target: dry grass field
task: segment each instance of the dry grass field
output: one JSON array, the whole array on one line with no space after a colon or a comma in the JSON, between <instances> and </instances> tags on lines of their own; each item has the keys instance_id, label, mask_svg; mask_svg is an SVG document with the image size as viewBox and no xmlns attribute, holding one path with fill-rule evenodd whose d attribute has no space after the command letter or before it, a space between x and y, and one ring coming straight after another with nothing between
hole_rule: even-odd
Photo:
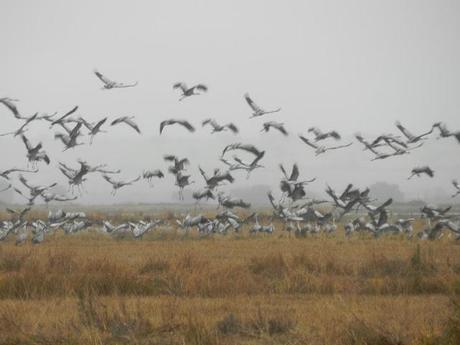
<instances>
[{"instance_id":1,"label":"dry grass field","mask_svg":"<svg viewBox=\"0 0 460 345\"><path fill-rule=\"evenodd\" d=\"M12 238L0 244L0 344L302 344L330 344L409 345L460 344L460 309L458 296L460 292L460 246L452 240L444 238L439 241L425 242L397 237L372 238L365 236L345 237L341 228L336 236L296 238L278 230L272 235L231 234L224 236L203 237L193 232L185 233L177 229L159 228L139 241L128 238L113 238L91 231L66 236L61 233L49 235L41 245L34 246L29 243L16 247Z\"/></svg>"}]
</instances>

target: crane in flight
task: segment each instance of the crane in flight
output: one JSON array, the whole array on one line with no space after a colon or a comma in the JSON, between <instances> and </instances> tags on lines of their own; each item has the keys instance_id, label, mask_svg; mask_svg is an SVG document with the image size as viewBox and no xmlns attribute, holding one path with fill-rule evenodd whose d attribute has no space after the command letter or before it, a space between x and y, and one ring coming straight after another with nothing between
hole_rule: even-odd
<instances>
[{"instance_id":1,"label":"crane in flight","mask_svg":"<svg viewBox=\"0 0 460 345\"><path fill-rule=\"evenodd\" d=\"M299 134L299 138L306 144L311 147L315 149L315 152L316 156L317 156L326 152L330 150L334 150L348 147L352 145L352 143L351 142L347 144L329 147L328 147L321 145L316 145L318 144L312 142L307 138Z\"/></svg>"},{"instance_id":2,"label":"crane in flight","mask_svg":"<svg viewBox=\"0 0 460 345\"><path fill-rule=\"evenodd\" d=\"M136 86L138 84L137 80L135 83L128 84L116 82L108 78L98 71L96 69L94 72L95 74L102 82L104 84L102 88L103 90L107 90L117 88L127 88Z\"/></svg>"},{"instance_id":3,"label":"crane in flight","mask_svg":"<svg viewBox=\"0 0 460 345\"><path fill-rule=\"evenodd\" d=\"M267 114L276 113L282 110L280 109L282 108L278 108L274 110L268 110L270 111L265 110L257 105L252 99L248 93L245 93L244 97L246 101L252 110L253 112L251 117L249 118L259 117Z\"/></svg>"},{"instance_id":4,"label":"crane in flight","mask_svg":"<svg viewBox=\"0 0 460 345\"><path fill-rule=\"evenodd\" d=\"M184 98L196 95L200 95L203 93L207 92L208 90L207 86L203 84L197 84L191 87L188 87L186 83L182 82L178 82L173 85L173 89L179 89L182 93L180 99L179 97L179 101L182 101Z\"/></svg>"}]
</instances>

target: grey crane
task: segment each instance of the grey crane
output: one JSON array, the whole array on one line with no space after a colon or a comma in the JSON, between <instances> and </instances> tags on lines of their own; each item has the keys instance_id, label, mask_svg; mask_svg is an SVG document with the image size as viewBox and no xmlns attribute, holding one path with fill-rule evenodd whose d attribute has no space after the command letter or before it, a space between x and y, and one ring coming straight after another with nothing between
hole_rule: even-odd
<instances>
[{"instance_id":1,"label":"grey crane","mask_svg":"<svg viewBox=\"0 0 460 345\"><path fill-rule=\"evenodd\" d=\"M209 125L213 128L211 133L221 132L222 131L229 130L235 134L237 134L239 131L236 125L232 123L228 123L223 125L219 125L214 119L207 119L202 122L202 127L206 126L204 125Z\"/></svg>"},{"instance_id":2,"label":"grey crane","mask_svg":"<svg viewBox=\"0 0 460 345\"><path fill-rule=\"evenodd\" d=\"M153 177L162 178L164 178L164 175L162 171L158 169L154 169L156 170L147 170L143 172L142 177L143 179L147 180L151 188L152 187L153 187L152 181Z\"/></svg>"},{"instance_id":3,"label":"grey crane","mask_svg":"<svg viewBox=\"0 0 460 345\"><path fill-rule=\"evenodd\" d=\"M263 127L261 131L262 132L269 132L270 128L273 128L277 130L285 136L288 136L288 133L286 129L285 128L283 123L272 121L267 122L263 123Z\"/></svg>"},{"instance_id":4,"label":"grey crane","mask_svg":"<svg viewBox=\"0 0 460 345\"><path fill-rule=\"evenodd\" d=\"M167 120L165 120L160 123L160 135L161 135L165 127L168 126L177 124L180 125L185 128L190 132L194 132L195 130L194 126L191 125L187 120L169 119Z\"/></svg>"},{"instance_id":5,"label":"grey crane","mask_svg":"<svg viewBox=\"0 0 460 345\"><path fill-rule=\"evenodd\" d=\"M419 166L421 167L416 167L411 170L411 175L407 178L410 179L415 176L419 177L421 174L425 174L430 177L433 178L434 176L434 171L428 166Z\"/></svg>"},{"instance_id":6,"label":"grey crane","mask_svg":"<svg viewBox=\"0 0 460 345\"><path fill-rule=\"evenodd\" d=\"M258 155L251 161L247 163L242 161L239 157L233 155L233 159L239 164L238 169L246 170L247 174L247 180L250 176L250 173L254 170L258 168L264 168L264 166L259 164L259 161L264 157L265 153L265 151L261 151L259 155Z\"/></svg>"},{"instance_id":7,"label":"grey crane","mask_svg":"<svg viewBox=\"0 0 460 345\"><path fill-rule=\"evenodd\" d=\"M427 218L429 220L438 220L442 218L446 218L450 217L446 214L453 208L450 206L443 208L438 208L425 205L421 210L421 213L423 218Z\"/></svg>"},{"instance_id":8,"label":"grey crane","mask_svg":"<svg viewBox=\"0 0 460 345\"><path fill-rule=\"evenodd\" d=\"M77 196L73 196L69 197L64 195L53 193L47 192L43 192L41 195L42 198L45 202L47 205L49 202L56 201L63 202L72 201L76 200L78 198Z\"/></svg>"},{"instance_id":9,"label":"grey crane","mask_svg":"<svg viewBox=\"0 0 460 345\"><path fill-rule=\"evenodd\" d=\"M124 116L116 119L111 122L111 126L124 123L134 129L137 133L141 134L141 132L137 124L133 121L134 117L134 116Z\"/></svg>"},{"instance_id":10,"label":"grey crane","mask_svg":"<svg viewBox=\"0 0 460 345\"><path fill-rule=\"evenodd\" d=\"M112 185L112 190L111 194L114 195L115 195L118 190L123 187L131 185L136 182L139 181L141 177L139 175L138 177L131 180L126 181L116 180L113 179L109 176L104 174L102 176L106 181Z\"/></svg>"},{"instance_id":11,"label":"grey crane","mask_svg":"<svg viewBox=\"0 0 460 345\"><path fill-rule=\"evenodd\" d=\"M352 143L351 142L347 144L336 146L328 147L315 144L305 137L301 135L299 135L299 138L306 144L311 147L315 149L315 152L316 156L317 156L326 152L330 150L334 150L348 147L352 145Z\"/></svg>"},{"instance_id":12,"label":"grey crane","mask_svg":"<svg viewBox=\"0 0 460 345\"><path fill-rule=\"evenodd\" d=\"M244 97L246 101L252 110L253 112L251 118L262 116L267 114L276 113L282 110L280 108L273 110L268 110L270 111L265 110L257 105L252 99L248 93L245 93Z\"/></svg>"},{"instance_id":13,"label":"grey crane","mask_svg":"<svg viewBox=\"0 0 460 345\"><path fill-rule=\"evenodd\" d=\"M221 157L223 157L226 153L226 152L234 150L242 150L251 153L256 156L256 157L261 155L263 151L258 150L255 146L250 144L235 143L233 144L227 145L222 152Z\"/></svg>"},{"instance_id":14,"label":"grey crane","mask_svg":"<svg viewBox=\"0 0 460 345\"><path fill-rule=\"evenodd\" d=\"M419 135L415 135L413 134L398 121L395 124L396 126L402 133L407 139L407 143L415 143L421 140L425 139L425 137L433 132L434 127L432 125L432 128L428 131Z\"/></svg>"},{"instance_id":15,"label":"grey crane","mask_svg":"<svg viewBox=\"0 0 460 345\"><path fill-rule=\"evenodd\" d=\"M355 138L362 144L365 146L364 150L369 150L376 155L380 154L374 149L377 147L381 146L383 145L379 143L377 144L373 144L369 142L365 139L359 134L355 134Z\"/></svg>"},{"instance_id":16,"label":"grey crane","mask_svg":"<svg viewBox=\"0 0 460 345\"><path fill-rule=\"evenodd\" d=\"M190 185L194 183L194 181L190 181L190 175L185 175L180 171L174 176L176 177L175 181L175 185L179 187L179 198L180 200L184 200L184 198L183 191L185 187Z\"/></svg>"},{"instance_id":17,"label":"grey crane","mask_svg":"<svg viewBox=\"0 0 460 345\"><path fill-rule=\"evenodd\" d=\"M129 224L127 223L123 223L116 226L112 225L109 221L104 221L102 222L103 226L103 230L108 233L115 233L122 230L126 230L129 229Z\"/></svg>"},{"instance_id":18,"label":"grey crane","mask_svg":"<svg viewBox=\"0 0 460 345\"><path fill-rule=\"evenodd\" d=\"M122 83L116 82L108 78L101 73L97 70L95 70L94 73L102 82L104 84L102 88L103 89L107 90L117 88L127 88L136 86L138 83L137 81L133 83L129 84Z\"/></svg>"},{"instance_id":19,"label":"grey crane","mask_svg":"<svg viewBox=\"0 0 460 345\"><path fill-rule=\"evenodd\" d=\"M19 181L28 189L31 196L32 197L36 197L40 196L43 192L47 191L52 188L56 186L57 184L56 182L46 186L34 185L27 181L27 180L24 176L20 175L19 177Z\"/></svg>"},{"instance_id":20,"label":"grey crane","mask_svg":"<svg viewBox=\"0 0 460 345\"><path fill-rule=\"evenodd\" d=\"M163 158L164 160L169 162L173 162L174 165L168 168L168 172L175 175L176 174L184 170L186 165L190 164L189 160L187 158L183 158L181 159L174 155L164 155Z\"/></svg>"},{"instance_id":21,"label":"grey crane","mask_svg":"<svg viewBox=\"0 0 460 345\"><path fill-rule=\"evenodd\" d=\"M218 169L215 169L212 176L208 177L207 175L201 167L199 167L200 174L201 174L205 181L208 189L211 190L215 189L220 184L225 181L231 183L235 182L233 177L230 173L229 171L222 172Z\"/></svg>"},{"instance_id":22,"label":"grey crane","mask_svg":"<svg viewBox=\"0 0 460 345\"><path fill-rule=\"evenodd\" d=\"M79 119L80 123L81 121L85 127L89 130L90 140L90 146L92 143L95 135L97 135L98 133L102 133L105 132L101 130L102 125L107 121L107 117L104 118L95 123L95 124L87 122L84 118L80 117Z\"/></svg>"},{"instance_id":23,"label":"grey crane","mask_svg":"<svg viewBox=\"0 0 460 345\"><path fill-rule=\"evenodd\" d=\"M337 131L333 130L325 132L324 132L320 129L317 127L310 127L307 131L313 133L315 137L314 141L316 142L324 140L328 138L332 138L336 140L340 140L341 138L340 134Z\"/></svg>"},{"instance_id":24,"label":"grey crane","mask_svg":"<svg viewBox=\"0 0 460 345\"><path fill-rule=\"evenodd\" d=\"M218 199L219 205L227 209L229 208L232 209L236 207L243 208L247 209L250 208L251 204L244 201L244 200L236 198L226 195L222 192L218 192Z\"/></svg>"},{"instance_id":25,"label":"grey crane","mask_svg":"<svg viewBox=\"0 0 460 345\"><path fill-rule=\"evenodd\" d=\"M212 191L212 190L207 187L204 188L196 191L195 190L192 194L193 200L194 198L197 202L205 198L207 199L205 200L214 199L215 199L215 197Z\"/></svg>"},{"instance_id":26,"label":"grey crane","mask_svg":"<svg viewBox=\"0 0 460 345\"><path fill-rule=\"evenodd\" d=\"M447 129L446 125L444 123L438 122L433 125L433 126L438 128L440 136L440 138L445 138L452 137L456 138L457 142L460 143L460 131L453 132Z\"/></svg>"},{"instance_id":27,"label":"grey crane","mask_svg":"<svg viewBox=\"0 0 460 345\"><path fill-rule=\"evenodd\" d=\"M63 151L73 148L80 145L84 144L77 141L81 133L80 134L80 129L82 125L81 121L75 125L73 129L68 132L68 134L60 133L56 133L54 137L56 138L54 139L59 139L64 145L65 146ZM61 124L64 128L66 128L65 126Z\"/></svg>"},{"instance_id":28,"label":"grey crane","mask_svg":"<svg viewBox=\"0 0 460 345\"><path fill-rule=\"evenodd\" d=\"M208 91L208 89L206 85L202 84L197 84L191 87L189 87L183 82L178 82L173 85L173 89L179 89L181 92L181 96L178 101L182 101L184 98L196 95L200 95L203 93Z\"/></svg>"},{"instance_id":29,"label":"grey crane","mask_svg":"<svg viewBox=\"0 0 460 345\"><path fill-rule=\"evenodd\" d=\"M37 146L32 146L26 136L22 135L21 138L26 148L27 152L27 158L29 163L32 163L32 166L34 166L40 161L44 161L46 164L50 164L50 160L47 154L43 149L42 151L42 144L41 142L36 145Z\"/></svg>"}]
</instances>

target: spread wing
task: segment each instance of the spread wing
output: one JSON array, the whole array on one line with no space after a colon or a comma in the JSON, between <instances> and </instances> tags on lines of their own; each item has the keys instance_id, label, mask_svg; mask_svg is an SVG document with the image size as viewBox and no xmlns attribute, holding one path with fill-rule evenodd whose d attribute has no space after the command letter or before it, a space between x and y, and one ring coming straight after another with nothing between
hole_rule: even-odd
<instances>
[{"instance_id":1,"label":"spread wing","mask_svg":"<svg viewBox=\"0 0 460 345\"><path fill-rule=\"evenodd\" d=\"M32 150L31 144L30 143L28 139L23 135L21 135L21 138L25 145L27 150L28 151Z\"/></svg>"},{"instance_id":2,"label":"spread wing","mask_svg":"<svg viewBox=\"0 0 460 345\"><path fill-rule=\"evenodd\" d=\"M0 103L4 104L13 114L16 118L20 119L22 118L16 106L13 102L13 101L7 98L1 98L0 101Z\"/></svg>"},{"instance_id":3,"label":"spread wing","mask_svg":"<svg viewBox=\"0 0 460 345\"><path fill-rule=\"evenodd\" d=\"M187 86L186 84L182 82L178 82L173 85L173 89L181 89L184 94L187 90Z\"/></svg>"},{"instance_id":4,"label":"spread wing","mask_svg":"<svg viewBox=\"0 0 460 345\"><path fill-rule=\"evenodd\" d=\"M299 176L299 172L298 165L296 164L294 164L293 167L290 178L289 180L293 181L297 181L297 180Z\"/></svg>"},{"instance_id":5,"label":"spread wing","mask_svg":"<svg viewBox=\"0 0 460 345\"><path fill-rule=\"evenodd\" d=\"M238 133L239 131L237 127L237 126L232 123L229 123L224 126L228 128L234 133Z\"/></svg>"},{"instance_id":6,"label":"spread wing","mask_svg":"<svg viewBox=\"0 0 460 345\"><path fill-rule=\"evenodd\" d=\"M410 140L410 139L414 138L414 135L405 128L400 122L396 122L395 124L398 129L402 132L404 136Z\"/></svg>"},{"instance_id":7,"label":"spread wing","mask_svg":"<svg viewBox=\"0 0 460 345\"><path fill-rule=\"evenodd\" d=\"M244 96L245 99L248 104L254 112L263 112L263 109L261 108L256 104L254 102L250 97L248 93L247 92Z\"/></svg>"},{"instance_id":8,"label":"spread wing","mask_svg":"<svg viewBox=\"0 0 460 345\"><path fill-rule=\"evenodd\" d=\"M99 71L95 70L94 72L97 77L105 84L113 84L114 82L106 77L101 73Z\"/></svg>"},{"instance_id":9,"label":"spread wing","mask_svg":"<svg viewBox=\"0 0 460 345\"><path fill-rule=\"evenodd\" d=\"M141 132L137 124L131 119L128 118L124 120L124 122L134 129L137 133L141 134Z\"/></svg>"},{"instance_id":10,"label":"spread wing","mask_svg":"<svg viewBox=\"0 0 460 345\"><path fill-rule=\"evenodd\" d=\"M303 136L299 135L299 138L306 144L315 149L319 148L318 147L318 146L309 141L308 139Z\"/></svg>"},{"instance_id":11,"label":"spread wing","mask_svg":"<svg viewBox=\"0 0 460 345\"><path fill-rule=\"evenodd\" d=\"M188 131L193 132L195 131L195 129L188 121L182 120L181 121L177 121L177 123L181 125L187 129Z\"/></svg>"}]
</instances>

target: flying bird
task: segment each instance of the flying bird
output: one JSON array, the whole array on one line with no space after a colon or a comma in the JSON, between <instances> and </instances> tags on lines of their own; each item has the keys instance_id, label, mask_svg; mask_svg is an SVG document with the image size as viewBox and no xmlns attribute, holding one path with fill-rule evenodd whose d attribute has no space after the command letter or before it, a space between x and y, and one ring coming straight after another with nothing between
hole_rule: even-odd
<instances>
[{"instance_id":1,"label":"flying bird","mask_svg":"<svg viewBox=\"0 0 460 345\"><path fill-rule=\"evenodd\" d=\"M153 185L151 182L153 177L162 178L164 177L164 175L162 171L157 169L155 170L147 170L143 172L142 177L143 179L147 180L151 188Z\"/></svg>"},{"instance_id":2,"label":"flying bird","mask_svg":"<svg viewBox=\"0 0 460 345\"><path fill-rule=\"evenodd\" d=\"M258 150L255 146L250 144L235 143L233 144L227 145L222 152L221 156L223 157L224 156L226 152L233 150L243 150L250 153L254 154L256 156L262 155L261 154L262 151Z\"/></svg>"},{"instance_id":3,"label":"flying bird","mask_svg":"<svg viewBox=\"0 0 460 345\"><path fill-rule=\"evenodd\" d=\"M352 144L351 142L347 144L343 145L328 147L318 145L312 142L308 139L305 137L301 135L299 135L299 138L306 144L315 149L315 154L318 155L322 154L330 150L332 150L344 148L351 146Z\"/></svg>"},{"instance_id":4,"label":"flying bird","mask_svg":"<svg viewBox=\"0 0 460 345\"><path fill-rule=\"evenodd\" d=\"M202 127L204 127L206 125L210 125L213 129L211 133L219 132L227 130L227 129L231 131L235 134L237 134L239 131L237 127L232 123L228 123L224 125L220 125L213 119L207 119L202 122Z\"/></svg>"},{"instance_id":5,"label":"flying bird","mask_svg":"<svg viewBox=\"0 0 460 345\"><path fill-rule=\"evenodd\" d=\"M26 147L27 153L27 157L28 161L34 165L40 161L45 161L45 163L49 165L50 161L50 160L47 154L44 150L40 150L42 149L42 144L41 142L35 146L32 146L28 139L23 135L21 137Z\"/></svg>"},{"instance_id":6,"label":"flying bird","mask_svg":"<svg viewBox=\"0 0 460 345\"><path fill-rule=\"evenodd\" d=\"M100 120L94 124L90 123L87 122L84 118L80 117L79 119L80 123L81 121L85 127L89 130L90 140L90 144L92 144L94 137L97 134L103 132L101 129L102 125L107 121L107 117L106 117L101 120Z\"/></svg>"},{"instance_id":7,"label":"flying bird","mask_svg":"<svg viewBox=\"0 0 460 345\"><path fill-rule=\"evenodd\" d=\"M441 138L447 138L452 136L456 138L457 142L460 143L460 131L453 132L447 129L446 125L444 123L438 122L433 125L433 126L438 128L440 136L438 139Z\"/></svg>"},{"instance_id":8,"label":"flying bird","mask_svg":"<svg viewBox=\"0 0 460 345\"><path fill-rule=\"evenodd\" d=\"M315 142L319 141L324 140L330 137L335 139L336 140L340 140L341 138L340 134L336 131L334 130L326 132L322 132L319 128L315 127L310 127L308 130L308 132L310 132L314 134L315 136Z\"/></svg>"},{"instance_id":9,"label":"flying bird","mask_svg":"<svg viewBox=\"0 0 460 345\"><path fill-rule=\"evenodd\" d=\"M18 100L16 99L12 99L7 97L5 98L0 98L0 103L7 107L13 114L15 118L19 119L23 119L23 118L20 114L14 102L18 102Z\"/></svg>"},{"instance_id":10,"label":"flying bird","mask_svg":"<svg viewBox=\"0 0 460 345\"><path fill-rule=\"evenodd\" d=\"M137 133L141 134L141 132L137 124L133 121L134 117L135 116L127 117L129 116L124 116L118 118L113 121L112 120L111 126L124 123L134 129Z\"/></svg>"},{"instance_id":11,"label":"flying bird","mask_svg":"<svg viewBox=\"0 0 460 345\"><path fill-rule=\"evenodd\" d=\"M396 126L402 133L407 139L407 143L415 143L419 141L424 139L424 137L432 133L434 128L432 125L432 127L429 131L419 135L415 135L413 134L408 130L407 130L399 121L395 123Z\"/></svg>"},{"instance_id":12,"label":"flying bird","mask_svg":"<svg viewBox=\"0 0 460 345\"><path fill-rule=\"evenodd\" d=\"M123 181L119 180L117 181L112 179L110 176L106 175L102 175L102 176L106 181L112 185L112 195L115 195L118 190L123 187L131 185L136 182L140 180L141 177L139 175L137 178L127 181Z\"/></svg>"},{"instance_id":13,"label":"flying bird","mask_svg":"<svg viewBox=\"0 0 460 345\"><path fill-rule=\"evenodd\" d=\"M73 129L68 132L68 134L58 133L55 134L55 139L60 139L61 141L64 145L65 146L64 151L69 150L67 149L73 148L80 145L84 145L82 143L78 143L77 140L80 135L80 129L83 123L79 122ZM65 126L62 127L66 128Z\"/></svg>"},{"instance_id":14,"label":"flying bird","mask_svg":"<svg viewBox=\"0 0 460 345\"><path fill-rule=\"evenodd\" d=\"M178 124L182 126L188 130L190 132L194 132L195 130L195 129L188 121L184 120L169 119L169 120L162 121L160 124L160 135L161 135L165 127L168 126L176 124Z\"/></svg>"},{"instance_id":15,"label":"flying bird","mask_svg":"<svg viewBox=\"0 0 460 345\"><path fill-rule=\"evenodd\" d=\"M281 108L280 108L273 110L267 111L257 105L251 98L247 92L244 96L244 97L246 101L253 111L253 113L251 117L250 118L262 116L267 114L274 113L281 111Z\"/></svg>"},{"instance_id":16,"label":"flying bird","mask_svg":"<svg viewBox=\"0 0 460 345\"><path fill-rule=\"evenodd\" d=\"M432 178L434 177L434 171L428 166L422 166L420 167L416 167L412 169L411 174L408 178L409 179L411 179L413 176L417 176L418 178L421 174L425 174L428 176Z\"/></svg>"},{"instance_id":17,"label":"flying bird","mask_svg":"<svg viewBox=\"0 0 460 345\"><path fill-rule=\"evenodd\" d=\"M97 77L102 81L104 85L103 85L102 89L106 89L121 88L135 87L138 83L138 82L127 84L116 82L108 78L101 73L96 70L94 72Z\"/></svg>"},{"instance_id":18,"label":"flying bird","mask_svg":"<svg viewBox=\"0 0 460 345\"><path fill-rule=\"evenodd\" d=\"M182 82L178 82L173 85L173 89L180 89L182 93L180 98L179 101L182 101L184 98L189 97L195 95L200 95L203 93L208 91L208 89L206 85L202 84L198 84L193 86L189 88L186 84Z\"/></svg>"},{"instance_id":19,"label":"flying bird","mask_svg":"<svg viewBox=\"0 0 460 345\"><path fill-rule=\"evenodd\" d=\"M269 122L265 122L261 131L262 132L269 132L270 128L273 128L277 130L283 134L285 136L289 135L288 134L287 130L284 128L284 124L282 123L271 121Z\"/></svg>"}]
</instances>

